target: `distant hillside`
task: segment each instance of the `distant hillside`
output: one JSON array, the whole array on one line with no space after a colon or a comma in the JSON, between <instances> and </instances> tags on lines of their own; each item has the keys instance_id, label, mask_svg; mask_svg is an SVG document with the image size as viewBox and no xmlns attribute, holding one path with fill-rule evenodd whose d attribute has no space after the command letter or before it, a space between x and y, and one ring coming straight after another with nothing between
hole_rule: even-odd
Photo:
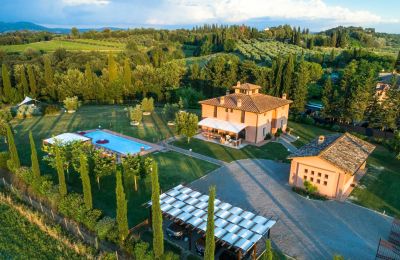
<instances>
[{"instance_id":1,"label":"distant hillside","mask_svg":"<svg viewBox=\"0 0 400 260\"><path fill-rule=\"evenodd\" d=\"M66 34L70 33L71 28L51 28L43 26L30 22L18 22L12 23L0 22L0 33L19 31L25 30L32 31L44 31L54 33ZM106 28L85 28L81 29L81 28L78 30L82 32L91 30L100 31L104 30ZM125 29L110 27L106 27L112 30L123 30Z\"/></svg>"}]
</instances>

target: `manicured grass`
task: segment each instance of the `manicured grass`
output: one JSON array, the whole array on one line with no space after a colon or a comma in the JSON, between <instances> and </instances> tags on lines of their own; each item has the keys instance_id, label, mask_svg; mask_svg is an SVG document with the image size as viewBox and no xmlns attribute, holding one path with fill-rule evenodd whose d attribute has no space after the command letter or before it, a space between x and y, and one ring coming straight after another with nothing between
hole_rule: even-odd
<instances>
[{"instance_id":1,"label":"manicured grass","mask_svg":"<svg viewBox=\"0 0 400 260\"><path fill-rule=\"evenodd\" d=\"M72 40L52 39L54 40L26 44L12 45L0 45L0 50L7 52L24 52L27 48L31 48L38 51L52 52L59 48L64 48L70 51L121 51L124 46L120 43L110 42L91 40L78 40L74 41Z\"/></svg>"},{"instance_id":2,"label":"manicured grass","mask_svg":"<svg viewBox=\"0 0 400 260\"><path fill-rule=\"evenodd\" d=\"M386 213L400 218L400 160L395 158L395 154L390 152L385 148L381 146L378 146L369 158L367 162L368 172L361 180L360 184L355 188L351 194L351 198L356 203L366 207L374 209L381 212L385 211Z\"/></svg>"},{"instance_id":3,"label":"manicured grass","mask_svg":"<svg viewBox=\"0 0 400 260\"><path fill-rule=\"evenodd\" d=\"M161 117L159 108L149 116L143 116L143 123L138 127L131 126L124 106L83 106L74 114L65 113L58 116L44 116L21 120L13 119L12 124L16 131L15 140L21 160L23 165L30 165L30 154L28 134L31 129L40 156L46 155L41 150L42 140L61 133L96 128L100 126L127 135L151 142L157 142L173 135L174 131L173 127L168 127L166 123ZM165 191L181 183L188 183L217 168L216 165L180 154L173 152L159 152L152 155L158 163L161 189ZM133 180L125 179L126 191L128 202L128 214L130 226L136 225L147 217L148 211L142 204L150 200L151 185L149 177L140 181L138 193L133 191ZM115 176L108 176L101 180L99 190L94 179L91 180L94 205L108 215L115 216ZM75 191L82 194L81 180L78 174L70 173L67 177L69 191ZM41 166L42 174L51 174L56 184L58 180L54 170L42 161ZM7 150L7 145L3 141L0 146L0 150Z\"/></svg>"},{"instance_id":4,"label":"manicured grass","mask_svg":"<svg viewBox=\"0 0 400 260\"><path fill-rule=\"evenodd\" d=\"M287 150L280 144L272 142L266 144L260 147L249 145L241 149L237 149L228 147L214 143L192 138L189 144L186 141L186 139L181 139L173 142L172 144L178 147L186 149L192 149L192 151L198 153L219 159L224 161L229 162L236 160L252 158L268 159L275 160L285 160L288 154Z\"/></svg>"},{"instance_id":5,"label":"manicured grass","mask_svg":"<svg viewBox=\"0 0 400 260\"><path fill-rule=\"evenodd\" d=\"M378 145L374 151L369 157L367 161L368 172L361 180L359 184L350 195L350 197L355 203L382 212L384 211L389 214L400 218L400 160L395 159L395 154L391 152L385 147ZM290 122L289 125L293 130L293 135L301 137L293 144L299 147L305 143L321 134L329 134L334 132L311 125L307 125L298 123Z\"/></svg>"},{"instance_id":6,"label":"manicured grass","mask_svg":"<svg viewBox=\"0 0 400 260\"><path fill-rule=\"evenodd\" d=\"M292 143L295 147L300 147L307 143L311 140L315 138L320 135L327 135L332 134L335 132L321 128L317 127L313 125L310 125L298 123L291 121L290 120L288 125L292 130L291 134L294 136L298 136L299 138L298 140Z\"/></svg>"},{"instance_id":7,"label":"manicured grass","mask_svg":"<svg viewBox=\"0 0 400 260\"><path fill-rule=\"evenodd\" d=\"M35 225L31 223L16 210L5 204L0 203L0 259L80 259L83 257L78 255L72 250L59 241L46 234Z\"/></svg>"}]
</instances>

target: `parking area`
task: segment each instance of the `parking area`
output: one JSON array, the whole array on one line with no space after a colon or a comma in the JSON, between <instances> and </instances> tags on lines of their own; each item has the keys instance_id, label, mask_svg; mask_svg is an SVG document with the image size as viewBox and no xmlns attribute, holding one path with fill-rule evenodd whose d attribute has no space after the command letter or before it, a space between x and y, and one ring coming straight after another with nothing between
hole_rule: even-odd
<instances>
[{"instance_id":1,"label":"parking area","mask_svg":"<svg viewBox=\"0 0 400 260\"><path fill-rule=\"evenodd\" d=\"M217 198L264 216L277 216L280 221L271 229L271 236L273 244L284 253L297 259L332 259L332 255L337 254L343 255L347 259L374 259L379 239L388 236L392 219L372 211L347 202L331 201L318 201L308 200L291 191L287 183L289 172L289 165L266 160L252 160L248 159L233 162L190 184L190 187L206 194L210 185L217 185Z\"/></svg>"}]
</instances>

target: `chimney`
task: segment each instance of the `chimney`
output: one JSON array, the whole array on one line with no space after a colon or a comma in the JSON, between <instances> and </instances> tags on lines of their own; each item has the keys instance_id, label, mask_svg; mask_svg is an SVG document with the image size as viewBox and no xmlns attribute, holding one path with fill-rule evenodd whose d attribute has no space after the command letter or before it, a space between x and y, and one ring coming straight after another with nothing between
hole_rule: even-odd
<instances>
[{"instance_id":1,"label":"chimney","mask_svg":"<svg viewBox=\"0 0 400 260\"><path fill-rule=\"evenodd\" d=\"M286 93L283 93L282 95L282 99L287 99L287 97Z\"/></svg>"},{"instance_id":2,"label":"chimney","mask_svg":"<svg viewBox=\"0 0 400 260\"><path fill-rule=\"evenodd\" d=\"M230 93L229 89L226 90L226 95L229 95Z\"/></svg>"},{"instance_id":3,"label":"chimney","mask_svg":"<svg viewBox=\"0 0 400 260\"><path fill-rule=\"evenodd\" d=\"M241 107L242 105L242 99L239 98L237 101L237 107Z\"/></svg>"},{"instance_id":4,"label":"chimney","mask_svg":"<svg viewBox=\"0 0 400 260\"><path fill-rule=\"evenodd\" d=\"M324 135L320 135L318 138L318 143L319 145L324 143L325 140L325 136Z\"/></svg>"},{"instance_id":5,"label":"chimney","mask_svg":"<svg viewBox=\"0 0 400 260\"><path fill-rule=\"evenodd\" d=\"M220 104L223 105L224 103L224 101L225 97L223 96L221 97L220 98Z\"/></svg>"}]
</instances>

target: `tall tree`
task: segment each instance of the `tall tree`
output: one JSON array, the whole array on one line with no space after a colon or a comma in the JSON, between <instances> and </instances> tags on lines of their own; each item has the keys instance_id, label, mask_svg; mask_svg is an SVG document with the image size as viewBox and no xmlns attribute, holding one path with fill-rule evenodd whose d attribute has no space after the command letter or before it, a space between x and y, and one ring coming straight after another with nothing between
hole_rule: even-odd
<instances>
[{"instance_id":1,"label":"tall tree","mask_svg":"<svg viewBox=\"0 0 400 260\"><path fill-rule=\"evenodd\" d=\"M57 96L56 90L54 84L54 74L49 56L45 55L47 56L44 56L44 80L46 84L46 87L47 93L51 98L52 100L56 100Z\"/></svg>"},{"instance_id":2,"label":"tall tree","mask_svg":"<svg viewBox=\"0 0 400 260\"><path fill-rule=\"evenodd\" d=\"M274 86L274 90L275 90L273 94L276 96L280 96L281 94L282 73L283 69L283 61L280 55L279 55L277 59L277 66L276 71L274 75L275 75Z\"/></svg>"},{"instance_id":3,"label":"tall tree","mask_svg":"<svg viewBox=\"0 0 400 260\"><path fill-rule=\"evenodd\" d=\"M322 100L323 108L322 112L325 117L328 117L332 115L332 111L331 106L333 101L333 88L332 81L330 77L328 77L325 82L322 93Z\"/></svg>"},{"instance_id":4,"label":"tall tree","mask_svg":"<svg viewBox=\"0 0 400 260\"><path fill-rule=\"evenodd\" d=\"M307 96L308 90L307 86L309 79L308 70L307 72L307 67L304 60L302 58L298 65L297 71L296 72L295 81L296 87L293 94L293 103L291 107L295 112L303 112L305 108L305 106L307 102Z\"/></svg>"},{"instance_id":5,"label":"tall tree","mask_svg":"<svg viewBox=\"0 0 400 260\"><path fill-rule=\"evenodd\" d=\"M208 205L207 218L206 237L206 241L204 257L205 260L213 260L215 256L215 245L214 224L214 204L216 192L216 190L215 186L211 186L209 189L209 196Z\"/></svg>"},{"instance_id":6,"label":"tall tree","mask_svg":"<svg viewBox=\"0 0 400 260\"><path fill-rule=\"evenodd\" d=\"M113 82L113 81L117 80L118 76L118 67L116 62L112 53L109 53L108 58L108 64L109 82Z\"/></svg>"},{"instance_id":7,"label":"tall tree","mask_svg":"<svg viewBox=\"0 0 400 260\"><path fill-rule=\"evenodd\" d=\"M15 94L11 85L10 75L7 67L3 62L2 67L2 72L3 90L3 101L6 103L12 103L14 100L14 96Z\"/></svg>"},{"instance_id":8,"label":"tall tree","mask_svg":"<svg viewBox=\"0 0 400 260\"><path fill-rule=\"evenodd\" d=\"M26 96L29 95L29 86L28 81L26 77L26 73L25 68L26 67L22 66L20 74L20 80L19 84L21 85L21 92L22 96Z\"/></svg>"},{"instance_id":9,"label":"tall tree","mask_svg":"<svg viewBox=\"0 0 400 260\"><path fill-rule=\"evenodd\" d=\"M196 114L192 113L185 112L181 112L176 114L176 120L175 118L176 124L176 128L178 135L182 135L187 137L187 141L189 144L191 137L192 137L196 134L198 127L198 118Z\"/></svg>"},{"instance_id":10,"label":"tall tree","mask_svg":"<svg viewBox=\"0 0 400 260\"><path fill-rule=\"evenodd\" d=\"M160 191L158 175L158 169L157 165L155 161L153 161L152 168L151 178L152 186L152 194L151 198L152 204L152 218L153 240L153 248L154 254L156 259L160 259L164 253L164 244L162 224L162 214L160 204Z\"/></svg>"},{"instance_id":11,"label":"tall tree","mask_svg":"<svg viewBox=\"0 0 400 260\"><path fill-rule=\"evenodd\" d=\"M64 168L64 164L62 156L61 157L60 147L57 145L55 148L55 152L56 168L58 176L59 184L59 192L62 197L66 196L67 194L67 188L65 179Z\"/></svg>"},{"instance_id":12,"label":"tall tree","mask_svg":"<svg viewBox=\"0 0 400 260\"><path fill-rule=\"evenodd\" d=\"M9 169L13 171L21 167L19 156L17 150L14 139L14 136L11 128L9 124L6 124L7 135L7 139L10 156L10 160L11 164L10 165L8 164Z\"/></svg>"},{"instance_id":13,"label":"tall tree","mask_svg":"<svg viewBox=\"0 0 400 260\"><path fill-rule=\"evenodd\" d=\"M270 239L268 239L265 241L266 245L266 249L263 255L263 260L272 260L273 258L273 254L272 250L271 243Z\"/></svg>"},{"instance_id":14,"label":"tall tree","mask_svg":"<svg viewBox=\"0 0 400 260\"><path fill-rule=\"evenodd\" d=\"M37 98L38 92L36 80L35 74L33 69L32 65L29 65L27 68L28 76L30 91L30 95L35 98L36 96Z\"/></svg>"},{"instance_id":15,"label":"tall tree","mask_svg":"<svg viewBox=\"0 0 400 260\"><path fill-rule=\"evenodd\" d=\"M291 97L292 92L291 94L290 92L292 88L293 81L294 67L294 58L292 54L289 54L287 60L283 75L283 83L282 90L280 94L286 93L288 97Z\"/></svg>"},{"instance_id":16,"label":"tall tree","mask_svg":"<svg viewBox=\"0 0 400 260\"><path fill-rule=\"evenodd\" d=\"M130 62L129 58L126 58L124 61L123 77L125 93L127 95L132 95L135 94L131 92L133 92L132 85L132 74Z\"/></svg>"},{"instance_id":17,"label":"tall tree","mask_svg":"<svg viewBox=\"0 0 400 260\"><path fill-rule=\"evenodd\" d=\"M80 169L79 171L81 176L83 191L85 205L87 209L92 209L93 207L92 197L91 186L88 168L88 163L86 155L82 152L80 155Z\"/></svg>"},{"instance_id":18,"label":"tall tree","mask_svg":"<svg viewBox=\"0 0 400 260\"><path fill-rule=\"evenodd\" d=\"M331 47L335 47L333 48L337 47L337 35L336 31L334 31L331 36Z\"/></svg>"},{"instance_id":19,"label":"tall tree","mask_svg":"<svg viewBox=\"0 0 400 260\"><path fill-rule=\"evenodd\" d=\"M118 227L119 237L121 241L125 240L129 232L128 222L127 211L127 202L123 186L122 179L121 171L118 170L116 173L116 203L117 207L116 218L117 225Z\"/></svg>"},{"instance_id":20,"label":"tall tree","mask_svg":"<svg viewBox=\"0 0 400 260\"><path fill-rule=\"evenodd\" d=\"M400 50L399 50L395 64L394 70L395 69L399 74L400 72Z\"/></svg>"},{"instance_id":21,"label":"tall tree","mask_svg":"<svg viewBox=\"0 0 400 260\"><path fill-rule=\"evenodd\" d=\"M40 176L40 170L38 158L35 144L32 133L32 131L29 132L29 136L31 151L31 167L32 169L33 175L37 180Z\"/></svg>"},{"instance_id":22,"label":"tall tree","mask_svg":"<svg viewBox=\"0 0 400 260\"><path fill-rule=\"evenodd\" d=\"M104 151L101 149L93 151L93 157L94 167L93 171L96 178L96 181L98 185L99 190L100 188L100 179L106 176L112 175L115 172L116 168L115 162L116 160L115 158L108 156L104 156L103 153Z\"/></svg>"}]
</instances>

